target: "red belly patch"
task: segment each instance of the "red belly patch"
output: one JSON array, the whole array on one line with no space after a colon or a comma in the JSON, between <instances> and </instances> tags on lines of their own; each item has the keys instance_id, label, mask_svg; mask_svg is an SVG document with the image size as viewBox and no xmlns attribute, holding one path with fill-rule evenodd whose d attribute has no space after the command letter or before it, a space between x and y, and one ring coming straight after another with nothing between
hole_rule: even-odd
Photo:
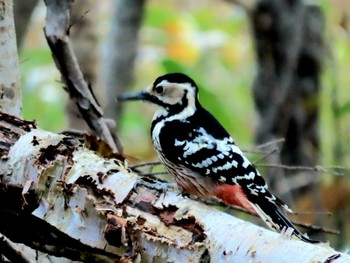
<instances>
[{"instance_id":1,"label":"red belly patch","mask_svg":"<svg viewBox=\"0 0 350 263\"><path fill-rule=\"evenodd\" d=\"M213 192L213 194L227 204L230 205L241 207L247 210L252 214L256 214L255 210L253 208L247 198L242 189L239 185L234 185L222 184L217 186Z\"/></svg>"}]
</instances>

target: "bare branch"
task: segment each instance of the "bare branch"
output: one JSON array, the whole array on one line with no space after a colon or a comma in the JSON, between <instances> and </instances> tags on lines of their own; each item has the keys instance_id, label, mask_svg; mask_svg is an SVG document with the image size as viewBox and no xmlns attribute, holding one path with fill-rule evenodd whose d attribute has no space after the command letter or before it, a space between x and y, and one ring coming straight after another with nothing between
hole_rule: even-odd
<instances>
[{"instance_id":1,"label":"bare branch","mask_svg":"<svg viewBox=\"0 0 350 263\"><path fill-rule=\"evenodd\" d=\"M328 216L332 216L332 213L331 212L323 211L294 211L291 213L289 214L298 215L319 215Z\"/></svg>"},{"instance_id":2,"label":"bare branch","mask_svg":"<svg viewBox=\"0 0 350 263\"><path fill-rule=\"evenodd\" d=\"M149 162L137 164L130 166L130 168L137 168L149 166L153 167L154 166L161 165L162 163L158 161L153 161L155 162Z\"/></svg>"},{"instance_id":3,"label":"bare branch","mask_svg":"<svg viewBox=\"0 0 350 263\"><path fill-rule=\"evenodd\" d=\"M272 149L264 154L264 155L259 158L258 160L254 161L253 165L255 165L256 166L259 162L263 160L267 157L273 154L278 152L280 150L276 148L274 148Z\"/></svg>"},{"instance_id":4,"label":"bare branch","mask_svg":"<svg viewBox=\"0 0 350 263\"><path fill-rule=\"evenodd\" d=\"M80 112L90 128L108 144L114 152L122 153L122 146L116 134L112 135L110 130L103 116L103 111L96 100L84 78L72 49L68 35L69 31L69 22L71 6L74 0L64 0L60 1L52 0L46 0L45 2L47 9L46 24L44 30L46 38L52 52L53 57L57 67L60 71L69 93L71 97L75 102Z\"/></svg>"},{"instance_id":5,"label":"bare branch","mask_svg":"<svg viewBox=\"0 0 350 263\"><path fill-rule=\"evenodd\" d=\"M140 175L147 177L155 177L155 179L157 175L163 175L170 174L166 171L162 171L160 172L144 173L140 173Z\"/></svg>"},{"instance_id":6,"label":"bare branch","mask_svg":"<svg viewBox=\"0 0 350 263\"><path fill-rule=\"evenodd\" d=\"M265 143L257 145L255 148L258 149L267 148L265 147L270 147L272 145L276 145L282 143L286 142L285 141L285 139L283 138L279 138L277 139L271 140Z\"/></svg>"},{"instance_id":7,"label":"bare branch","mask_svg":"<svg viewBox=\"0 0 350 263\"><path fill-rule=\"evenodd\" d=\"M86 10L81 16L77 18L73 21L71 21L71 22L67 29L67 32L70 32L70 30L75 24L84 19L85 16L91 12L91 10Z\"/></svg>"},{"instance_id":8,"label":"bare branch","mask_svg":"<svg viewBox=\"0 0 350 263\"><path fill-rule=\"evenodd\" d=\"M273 151L266 152L262 159L258 159L258 161L254 161L254 166L259 167L277 168L281 168L286 170L305 171L311 171L321 173L327 173L332 174L338 176L344 176L345 172L349 172L350 170L349 168L340 166L336 166L324 167L320 165L312 166L293 166L281 164L257 164L255 163L260 161L260 160L266 158L267 155L273 154L276 150L276 149L271 150ZM142 167L161 165L162 163L156 161L154 162L148 162L131 166L129 167L133 169ZM164 174L168 173L165 170L164 172L151 173L147 173L150 175Z\"/></svg>"},{"instance_id":9,"label":"bare branch","mask_svg":"<svg viewBox=\"0 0 350 263\"><path fill-rule=\"evenodd\" d=\"M286 169L284 170L304 171L310 171L322 173L327 173L332 174L338 176L344 176L344 172L333 171L330 169L338 170L349 171L349 168L337 166L338 167L330 167L328 168L317 165L312 167L310 166L292 166L280 164L258 164L257 167L279 168Z\"/></svg>"}]
</instances>

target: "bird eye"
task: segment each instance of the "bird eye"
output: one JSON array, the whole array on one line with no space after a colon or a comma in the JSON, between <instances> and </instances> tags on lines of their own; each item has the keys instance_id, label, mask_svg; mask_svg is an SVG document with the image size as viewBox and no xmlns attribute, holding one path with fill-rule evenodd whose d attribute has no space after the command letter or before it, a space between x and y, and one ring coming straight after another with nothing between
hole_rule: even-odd
<instances>
[{"instance_id":1,"label":"bird eye","mask_svg":"<svg viewBox=\"0 0 350 263\"><path fill-rule=\"evenodd\" d=\"M162 86L156 86L155 89L156 93L160 94L163 93L164 89L164 87Z\"/></svg>"}]
</instances>

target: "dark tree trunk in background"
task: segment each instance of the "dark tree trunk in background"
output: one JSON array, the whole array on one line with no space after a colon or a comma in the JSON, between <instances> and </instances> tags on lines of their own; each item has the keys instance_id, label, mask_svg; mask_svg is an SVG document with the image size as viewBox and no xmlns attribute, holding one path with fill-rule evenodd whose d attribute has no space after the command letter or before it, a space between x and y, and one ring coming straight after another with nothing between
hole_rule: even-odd
<instances>
[{"instance_id":1,"label":"dark tree trunk in background","mask_svg":"<svg viewBox=\"0 0 350 263\"><path fill-rule=\"evenodd\" d=\"M324 15L318 6L305 5L301 0L263 0L258 2L251 18L256 47L258 66L256 79L254 85L254 97L260 120L257 131L256 139L259 144L278 138L286 139L278 156L272 155L267 158L267 162L274 163L279 161L285 164L294 165L312 166L317 164L319 152L319 133L318 135L320 78L323 49ZM318 176L312 173L303 172L298 174L285 172L280 169L271 168L267 173L267 179L271 180L270 184L275 192L279 194L288 202L297 201L293 199L305 193L312 193L318 183Z\"/></svg>"},{"instance_id":2,"label":"dark tree trunk in background","mask_svg":"<svg viewBox=\"0 0 350 263\"><path fill-rule=\"evenodd\" d=\"M19 50L20 50L24 41L28 27L30 20L32 14L38 2L38 0L14 0L14 10L15 26L16 32L17 46Z\"/></svg>"},{"instance_id":3,"label":"dark tree trunk in background","mask_svg":"<svg viewBox=\"0 0 350 263\"><path fill-rule=\"evenodd\" d=\"M142 21L144 10L145 0L118 0L113 2L113 14L107 49L105 56L106 58L106 62L104 66L105 81L104 88L106 95L106 104L105 111L106 117L112 118L118 122L121 108L117 105L116 96L123 92L131 86L133 80L135 61L137 53L139 33Z\"/></svg>"},{"instance_id":4,"label":"dark tree trunk in background","mask_svg":"<svg viewBox=\"0 0 350 263\"><path fill-rule=\"evenodd\" d=\"M72 45L85 80L89 83L92 90L99 103L101 101L102 91L98 86L97 80L99 59L98 46L98 36L96 24L97 22L97 2L93 0L78 0L73 3L70 22L72 25L70 32L70 36ZM85 120L82 118L80 113L73 100L68 99L66 103L66 110L69 128L78 130L87 131L89 130Z\"/></svg>"}]
</instances>

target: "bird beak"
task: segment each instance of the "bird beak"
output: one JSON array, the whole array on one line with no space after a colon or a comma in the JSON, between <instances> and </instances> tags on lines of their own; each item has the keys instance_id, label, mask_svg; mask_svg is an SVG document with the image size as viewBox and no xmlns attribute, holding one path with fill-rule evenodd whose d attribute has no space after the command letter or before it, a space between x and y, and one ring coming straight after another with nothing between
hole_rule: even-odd
<instances>
[{"instance_id":1,"label":"bird beak","mask_svg":"<svg viewBox=\"0 0 350 263\"><path fill-rule=\"evenodd\" d=\"M163 107L167 107L167 105L165 104L155 96L151 94L152 84L145 89L139 92L133 93L127 93L119 95L117 98L118 101L134 101L139 100L149 102Z\"/></svg>"},{"instance_id":2,"label":"bird beak","mask_svg":"<svg viewBox=\"0 0 350 263\"><path fill-rule=\"evenodd\" d=\"M141 92L129 93L122 94L117 97L118 101L124 101L141 100L148 100L150 95L144 91L139 91Z\"/></svg>"},{"instance_id":3,"label":"bird beak","mask_svg":"<svg viewBox=\"0 0 350 263\"><path fill-rule=\"evenodd\" d=\"M139 92L131 93L127 93L119 95L117 98L118 101L133 101L137 100L148 101L152 101L152 97L153 97L150 93L152 86L150 85L143 90Z\"/></svg>"}]
</instances>

